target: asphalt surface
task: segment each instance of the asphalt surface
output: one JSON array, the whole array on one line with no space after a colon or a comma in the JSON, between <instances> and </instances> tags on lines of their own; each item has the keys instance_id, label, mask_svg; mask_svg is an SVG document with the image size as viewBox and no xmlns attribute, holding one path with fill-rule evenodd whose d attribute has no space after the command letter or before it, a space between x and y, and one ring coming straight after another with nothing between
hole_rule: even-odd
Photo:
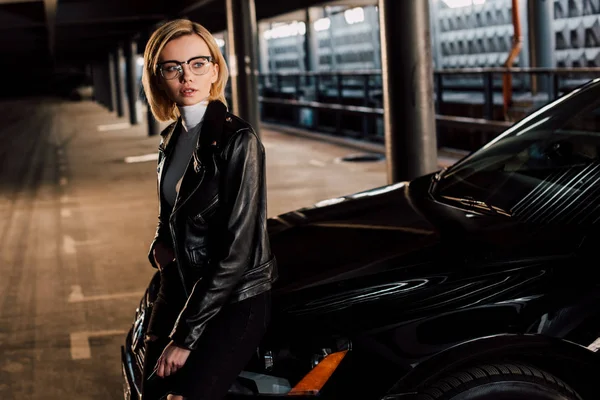
<instances>
[{"instance_id":1,"label":"asphalt surface","mask_svg":"<svg viewBox=\"0 0 600 400\"><path fill-rule=\"evenodd\" d=\"M58 399L121 399L120 348L143 290L154 272L147 260L147 250L154 233L157 215L155 154L159 138L146 136L145 125L129 126L126 118L119 118L93 102L69 102L47 99L0 102L0 213L0 400L21 399L49 400ZM262 135L267 152L269 217L323 200L386 184L385 162L348 164L339 162L339 158L357 151L339 146L265 130ZM146 156L148 161L126 162L127 157Z\"/></svg>"}]
</instances>

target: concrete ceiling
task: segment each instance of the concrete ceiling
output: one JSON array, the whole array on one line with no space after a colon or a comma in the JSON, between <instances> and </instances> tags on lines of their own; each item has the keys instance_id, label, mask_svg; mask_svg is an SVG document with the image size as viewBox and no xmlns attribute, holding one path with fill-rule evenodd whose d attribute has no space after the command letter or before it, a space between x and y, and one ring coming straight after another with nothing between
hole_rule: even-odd
<instances>
[{"instance_id":1,"label":"concrete ceiling","mask_svg":"<svg viewBox=\"0 0 600 400\"><path fill-rule=\"evenodd\" d=\"M23 65L24 60L37 60L41 64L61 65L67 63L86 63L93 60L101 59L121 41L139 38L140 43L157 24L168 19L178 17L187 17L204 25L213 32L223 31L226 27L225 0L0 0L0 49L4 66L16 64ZM283 1L263 0L255 0L257 19L262 20L312 6L329 3L322 0L287 0ZM372 4L374 0L345 0L334 3L363 4Z\"/></svg>"}]
</instances>

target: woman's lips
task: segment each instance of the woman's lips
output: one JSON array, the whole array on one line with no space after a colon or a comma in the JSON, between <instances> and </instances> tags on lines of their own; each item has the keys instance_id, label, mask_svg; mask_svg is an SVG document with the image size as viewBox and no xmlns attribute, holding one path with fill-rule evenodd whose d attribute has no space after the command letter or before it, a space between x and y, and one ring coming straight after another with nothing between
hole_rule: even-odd
<instances>
[{"instance_id":1,"label":"woman's lips","mask_svg":"<svg viewBox=\"0 0 600 400\"><path fill-rule=\"evenodd\" d=\"M179 92L185 97L192 97L197 91L194 89L184 89Z\"/></svg>"}]
</instances>

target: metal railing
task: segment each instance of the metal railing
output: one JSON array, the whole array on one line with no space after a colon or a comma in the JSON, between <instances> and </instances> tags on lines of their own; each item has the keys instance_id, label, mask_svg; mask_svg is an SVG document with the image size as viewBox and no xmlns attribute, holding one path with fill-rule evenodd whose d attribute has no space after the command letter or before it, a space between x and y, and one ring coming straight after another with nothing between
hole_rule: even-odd
<instances>
[{"instance_id":1,"label":"metal railing","mask_svg":"<svg viewBox=\"0 0 600 400\"><path fill-rule=\"evenodd\" d=\"M454 79L447 87L444 78L463 77L468 76L470 81L478 80L481 84L479 88L484 96L484 118L491 120L497 119L494 112L494 94L501 86L501 82L498 78L508 74L512 77L517 77L513 82L513 90L503 94L511 97L501 99L510 105L515 105L514 93L528 93L532 95L531 100L535 101L534 96L538 94L546 94L545 102L555 101L562 94L572 90L590 80L600 76L600 68L596 67L568 68L469 68L434 71L435 86L438 108L444 103L443 96L446 87L456 90L466 90L464 79L462 87L459 79ZM501 113L501 118L506 120L511 117Z\"/></svg>"},{"instance_id":2,"label":"metal railing","mask_svg":"<svg viewBox=\"0 0 600 400\"><path fill-rule=\"evenodd\" d=\"M438 142L444 145L444 134L450 132L455 136L469 136L469 144L461 147L477 147L512 125L513 121L548 103L561 95L590 80L600 76L600 68L500 68L473 68L438 70L434 71L434 100L438 130ZM259 75L259 88L262 120L292 125L313 130L325 131L337 136L345 136L368 141L383 142L382 119L384 112L381 70L354 71L314 72L263 74ZM504 99L503 81L506 74L510 74L512 83L511 99ZM502 106L506 102L511 105L511 113L505 113Z\"/></svg>"}]
</instances>

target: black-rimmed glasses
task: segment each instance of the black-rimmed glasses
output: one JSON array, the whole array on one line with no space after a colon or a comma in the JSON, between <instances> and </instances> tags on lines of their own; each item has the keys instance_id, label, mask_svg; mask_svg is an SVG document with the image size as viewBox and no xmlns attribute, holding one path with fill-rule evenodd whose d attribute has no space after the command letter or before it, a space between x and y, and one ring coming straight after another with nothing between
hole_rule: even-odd
<instances>
[{"instance_id":1,"label":"black-rimmed glasses","mask_svg":"<svg viewBox=\"0 0 600 400\"><path fill-rule=\"evenodd\" d=\"M209 65L213 60L213 56L197 56L185 61L168 60L157 64L157 68L160 72L164 79L171 80L180 77L183 73L183 64L187 64L189 67L191 72L196 75L204 75L210 70Z\"/></svg>"}]
</instances>

